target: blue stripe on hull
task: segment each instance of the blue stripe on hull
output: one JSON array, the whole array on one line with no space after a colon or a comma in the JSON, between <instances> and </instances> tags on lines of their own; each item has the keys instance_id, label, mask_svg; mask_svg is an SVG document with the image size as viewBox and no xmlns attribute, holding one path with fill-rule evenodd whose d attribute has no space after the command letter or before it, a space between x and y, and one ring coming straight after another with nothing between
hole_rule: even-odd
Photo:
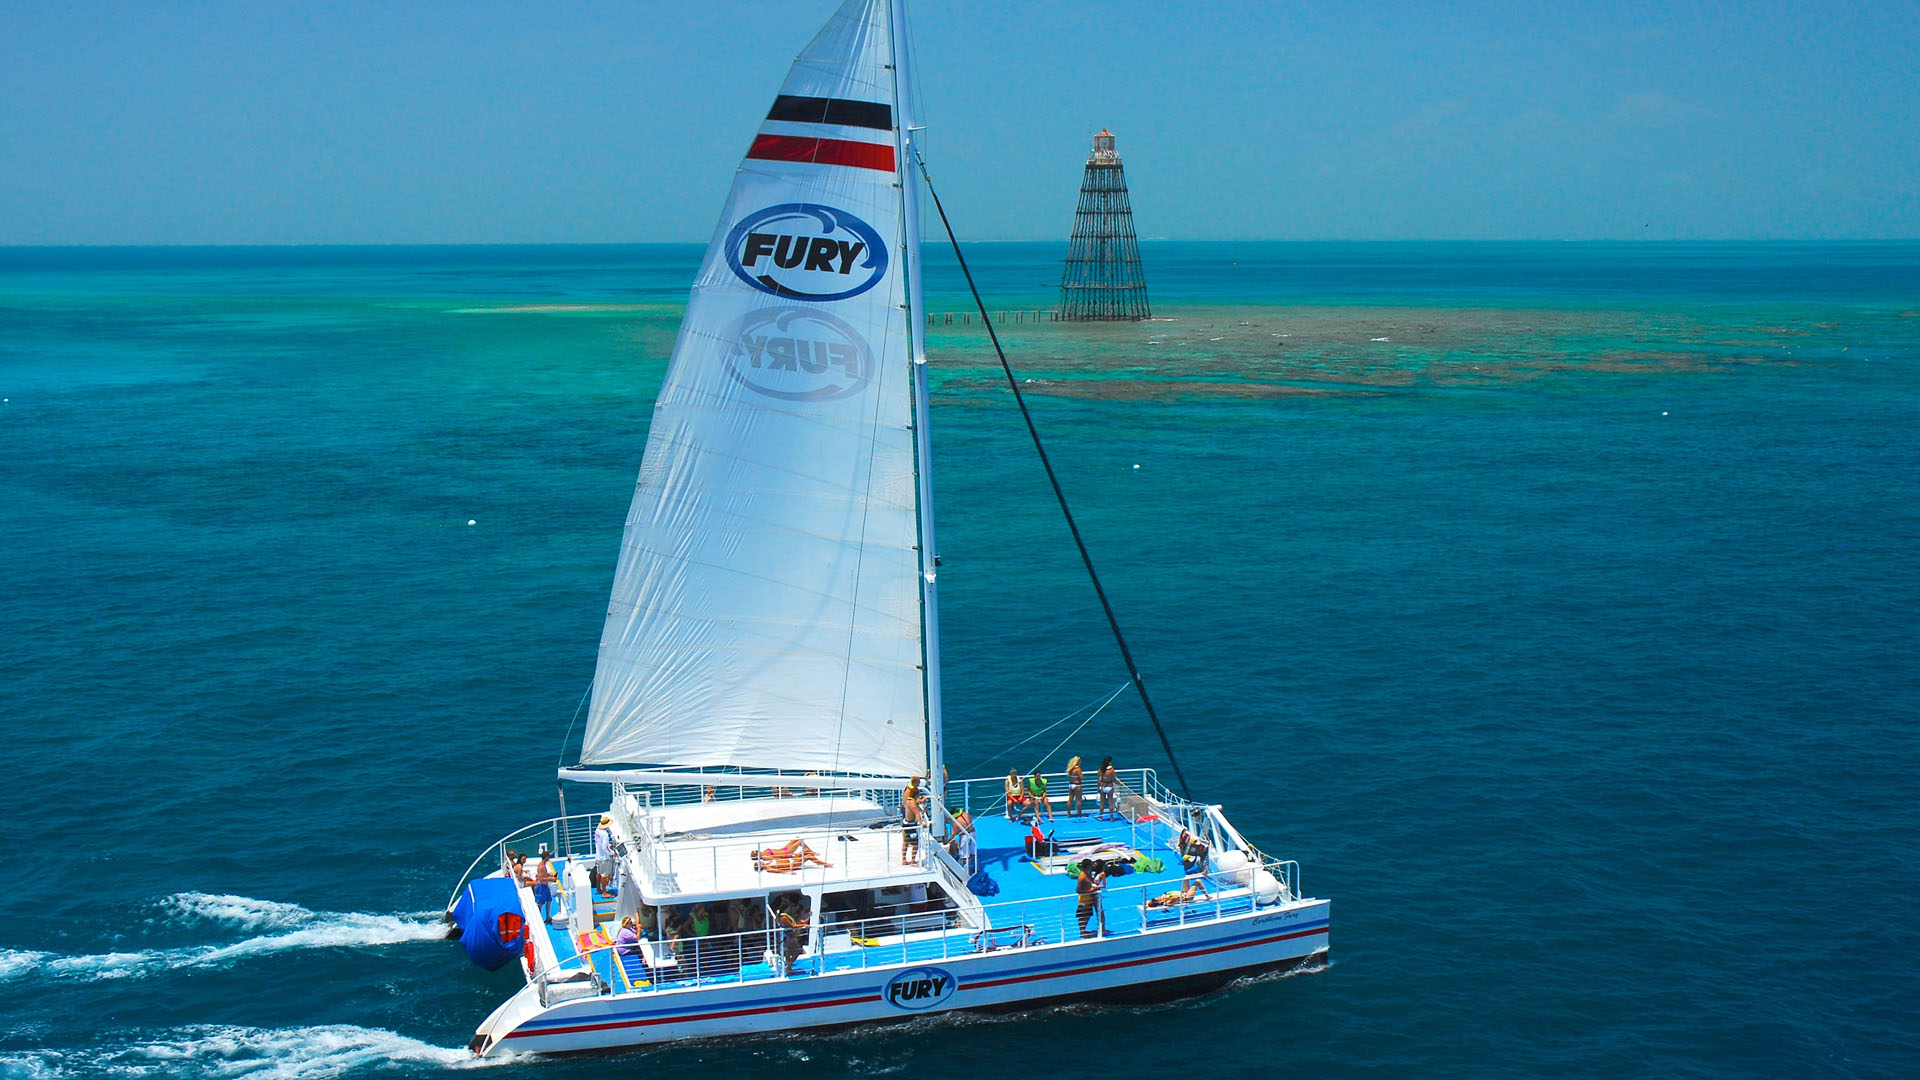
<instances>
[{"instance_id":1,"label":"blue stripe on hull","mask_svg":"<svg viewBox=\"0 0 1920 1080\"><path fill-rule=\"evenodd\" d=\"M843 985L836 990L762 997L745 994L722 1003L703 993L706 1001L684 1005L534 1019L507 1034L505 1038L541 1040L626 1028L697 1024L770 1013L796 1012L874 1004L882 999L878 988L869 983L857 989ZM963 999L973 992L1024 983L1037 983L1289 941L1324 936L1330 929L1330 919L1323 919L1214 937L1193 937L1148 948L1109 953L1096 960L1084 957L962 976L954 1009L1027 1003L1058 995L1043 991L1008 1002L993 1000L968 1003ZM1169 982L1228 978L1231 971L1270 967L1290 959L1299 960L1325 948L1323 941L1302 952L1249 965L1228 964L1215 971L1173 977ZM943 962L964 970L979 954L970 954ZM527 1043L516 1043L516 1048L532 1049ZM587 1049L583 1046L555 1049Z\"/></svg>"}]
</instances>

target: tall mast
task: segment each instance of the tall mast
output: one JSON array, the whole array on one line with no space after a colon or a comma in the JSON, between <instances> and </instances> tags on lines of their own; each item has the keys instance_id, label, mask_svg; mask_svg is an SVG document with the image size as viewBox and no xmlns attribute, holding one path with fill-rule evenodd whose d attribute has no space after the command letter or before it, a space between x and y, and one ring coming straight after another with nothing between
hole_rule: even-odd
<instances>
[{"instance_id":1,"label":"tall mast","mask_svg":"<svg viewBox=\"0 0 1920 1080\"><path fill-rule=\"evenodd\" d=\"M930 827L937 828L944 815L944 787L937 595L938 572L929 429L929 398L925 349L918 188L915 167L917 144L917 102L913 100L912 79L906 68L907 42L904 0L889 0L890 39L897 121L899 183L901 187L903 236L900 251L905 278L906 328L910 347L916 482L919 523L923 662L931 808Z\"/></svg>"}]
</instances>

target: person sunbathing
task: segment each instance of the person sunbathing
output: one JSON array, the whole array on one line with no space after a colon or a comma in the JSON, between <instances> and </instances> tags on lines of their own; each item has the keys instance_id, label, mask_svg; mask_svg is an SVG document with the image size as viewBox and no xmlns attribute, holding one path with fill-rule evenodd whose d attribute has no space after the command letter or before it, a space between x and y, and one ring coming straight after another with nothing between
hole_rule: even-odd
<instances>
[{"instance_id":1,"label":"person sunbathing","mask_svg":"<svg viewBox=\"0 0 1920 1080\"><path fill-rule=\"evenodd\" d=\"M778 848L766 848L753 852L753 864L757 870L779 873L794 873L808 865L833 866L815 852L801 839L796 839Z\"/></svg>"},{"instance_id":2,"label":"person sunbathing","mask_svg":"<svg viewBox=\"0 0 1920 1080\"><path fill-rule=\"evenodd\" d=\"M1198 878L1188 880L1180 891L1171 891L1149 899L1146 904L1147 909L1168 908L1192 902L1196 897L1196 890L1207 895L1210 900L1211 896Z\"/></svg>"}]
</instances>

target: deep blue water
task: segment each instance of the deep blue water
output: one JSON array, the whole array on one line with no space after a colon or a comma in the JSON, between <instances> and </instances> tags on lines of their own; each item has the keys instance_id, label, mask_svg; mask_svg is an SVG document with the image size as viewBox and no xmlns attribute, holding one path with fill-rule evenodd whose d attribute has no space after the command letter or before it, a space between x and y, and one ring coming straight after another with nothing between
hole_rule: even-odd
<instances>
[{"instance_id":1,"label":"deep blue water","mask_svg":"<svg viewBox=\"0 0 1920 1080\"><path fill-rule=\"evenodd\" d=\"M1920 245L1147 244L1159 325L1009 330L1042 426L1194 787L1335 904L1331 967L1161 1009L1089 1009L509 1066L496 1075L952 1075L1891 1076L1920 1074L1920 806ZM11 766L0 809L17 883L0 903L0 1070L29 1076L438 1074L515 978L471 969L430 919L473 854L504 831L555 812L551 769L591 669L620 526L696 247L0 250L0 712ZM956 775L1125 678L1015 413L980 362L978 333L941 330L934 338L948 754ZM979 245L971 259L994 308L1043 306L1057 269L1055 245ZM1158 766L1158 742L1131 701L1110 711L1071 751ZM929 307L960 309L952 264L934 260Z\"/></svg>"}]
</instances>

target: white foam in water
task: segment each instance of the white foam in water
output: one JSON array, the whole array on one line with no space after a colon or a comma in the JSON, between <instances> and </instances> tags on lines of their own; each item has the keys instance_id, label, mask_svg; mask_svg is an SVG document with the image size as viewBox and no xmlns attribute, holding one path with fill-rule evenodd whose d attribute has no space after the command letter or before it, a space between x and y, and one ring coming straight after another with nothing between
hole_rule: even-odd
<instances>
[{"instance_id":1,"label":"white foam in water","mask_svg":"<svg viewBox=\"0 0 1920 1080\"><path fill-rule=\"evenodd\" d=\"M169 897L160 905L175 918L191 922L210 922L243 930L277 930L235 942L122 952L68 955L14 951L0 953L0 982L37 972L51 977L77 979L113 979L148 975L170 970L223 966L245 958L300 949L369 947L443 938L446 929L433 912L404 916L357 913L315 912L298 905L227 895L183 893Z\"/></svg>"},{"instance_id":2,"label":"white foam in water","mask_svg":"<svg viewBox=\"0 0 1920 1080\"><path fill-rule=\"evenodd\" d=\"M44 1050L27 1054L0 1056L0 1074L44 1080L82 1075L244 1077L250 1080L316 1080L403 1065L426 1065L457 1069L491 1066L514 1060L511 1056L478 1059L463 1049L440 1047L389 1031L346 1024L282 1029L211 1026L183 1028L164 1037L124 1046L69 1050Z\"/></svg>"},{"instance_id":3,"label":"white foam in water","mask_svg":"<svg viewBox=\"0 0 1920 1080\"><path fill-rule=\"evenodd\" d=\"M30 973L39 969L47 961L55 958L55 954L29 950L0 950L0 983Z\"/></svg>"},{"instance_id":4,"label":"white foam in water","mask_svg":"<svg viewBox=\"0 0 1920 1080\"><path fill-rule=\"evenodd\" d=\"M170 896L161 902L162 908L179 918L223 923L245 929L265 929L288 928L305 924L316 917L316 913L299 905L227 894L218 895L195 892L185 892Z\"/></svg>"}]
</instances>

